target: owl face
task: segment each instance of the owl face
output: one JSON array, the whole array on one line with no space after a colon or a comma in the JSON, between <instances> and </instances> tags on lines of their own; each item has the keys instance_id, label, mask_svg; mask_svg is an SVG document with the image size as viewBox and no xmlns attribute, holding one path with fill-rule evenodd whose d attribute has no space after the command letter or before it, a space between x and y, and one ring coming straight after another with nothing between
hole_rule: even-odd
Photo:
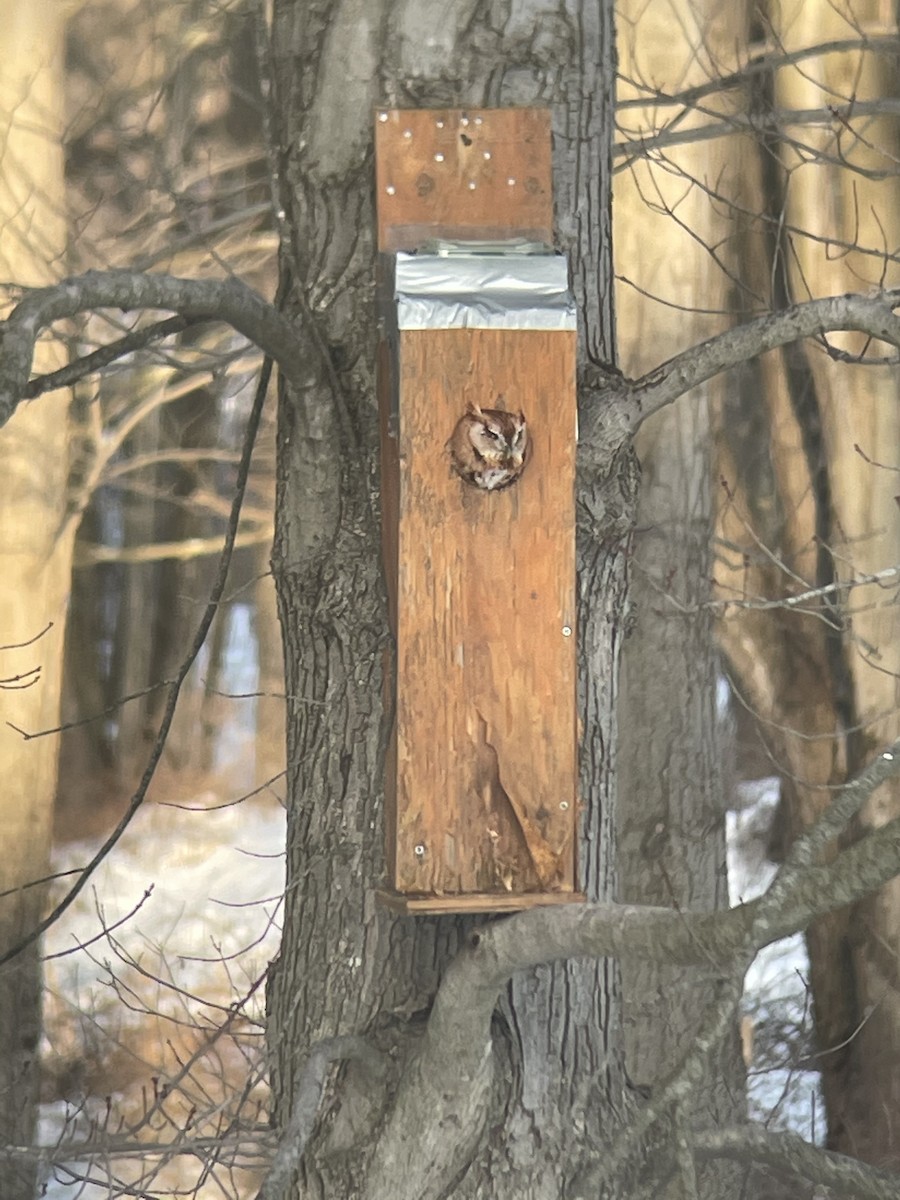
<instances>
[{"instance_id":1,"label":"owl face","mask_svg":"<svg viewBox=\"0 0 900 1200\"><path fill-rule=\"evenodd\" d=\"M458 423L448 444L453 468L464 480L484 490L495 491L509 486L517 480L526 465L530 448L527 425L523 412L512 413L496 409L484 409L470 402L465 413Z\"/></svg>"}]
</instances>

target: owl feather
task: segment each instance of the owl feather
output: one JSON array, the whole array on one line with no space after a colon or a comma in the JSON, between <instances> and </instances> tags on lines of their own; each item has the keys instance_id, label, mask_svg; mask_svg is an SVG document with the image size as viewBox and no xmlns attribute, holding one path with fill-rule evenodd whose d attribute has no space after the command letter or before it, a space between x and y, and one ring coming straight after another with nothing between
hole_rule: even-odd
<instances>
[{"instance_id":1,"label":"owl feather","mask_svg":"<svg viewBox=\"0 0 900 1200\"><path fill-rule=\"evenodd\" d=\"M482 409L478 404L470 402L464 415L458 422L447 444L453 469L465 481L483 490L496 491L509 487L518 480L528 460L531 446L524 412L513 413L493 408Z\"/></svg>"}]
</instances>

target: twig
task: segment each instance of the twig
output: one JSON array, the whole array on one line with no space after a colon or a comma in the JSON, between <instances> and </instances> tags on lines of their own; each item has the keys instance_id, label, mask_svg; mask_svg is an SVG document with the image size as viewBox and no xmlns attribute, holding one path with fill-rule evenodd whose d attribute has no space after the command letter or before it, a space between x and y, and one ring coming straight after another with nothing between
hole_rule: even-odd
<instances>
[{"instance_id":1,"label":"twig","mask_svg":"<svg viewBox=\"0 0 900 1200\"><path fill-rule=\"evenodd\" d=\"M169 310L190 321L224 321L257 345L277 363L287 378L299 383L303 375L303 361L296 332L290 321L273 305L233 277L226 280L195 280L123 270L119 271L90 271L48 287L27 292L0 328L0 426L5 424L25 396L37 338L52 323L97 308Z\"/></svg>"},{"instance_id":2,"label":"twig","mask_svg":"<svg viewBox=\"0 0 900 1200\"><path fill-rule=\"evenodd\" d=\"M23 398L32 399L48 391L71 386L86 376L99 370L120 358L143 348L174 333L181 332L198 322L179 316L160 321L133 332L92 352L53 372L31 379L26 385Z\"/></svg>"},{"instance_id":3,"label":"twig","mask_svg":"<svg viewBox=\"0 0 900 1200\"><path fill-rule=\"evenodd\" d=\"M894 310L900 303L900 291L892 289L870 296L849 294L808 301L752 320L709 339L672 358L639 379L631 381L612 380L598 372L594 378L590 371L585 373L581 388L589 395L596 392L596 402L583 406L592 417L590 427L585 430L585 449L590 452L592 442L607 444L602 427L614 418L617 433L633 434L647 418L695 387L722 372L769 350L807 337L824 335L829 332L855 330L900 347L900 320ZM619 404L600 403L604 394L614 393Z\"/></svg>"},{"instance_id":4,"label":"twig","mask_svg":"<svg viewBox=\"0 0 900 1200\"><path fill-rule=\"evenodd\" d=\"M83 870L79 878L63 899L25 936L0 957L0 966L13 959L34 942L68 909L86 885L95 870L120 839L143 802L162 756L175 711L180 690L206 639L224 593L240 519L241 510L250 470L252 454L261 419L272 368L272 359L267 355L263 360L256 392L246 428L230 516L224 536L217 574L209 595L206 607L187 652L172 682L168 685L165 708L146 768L126 811L113 831Z\"/></svg>"}]
</instances>

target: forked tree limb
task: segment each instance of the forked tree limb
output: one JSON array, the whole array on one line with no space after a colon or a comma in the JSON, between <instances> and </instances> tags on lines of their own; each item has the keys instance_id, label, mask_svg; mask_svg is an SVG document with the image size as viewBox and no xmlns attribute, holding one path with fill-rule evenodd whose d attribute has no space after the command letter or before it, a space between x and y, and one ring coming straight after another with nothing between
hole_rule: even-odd
<instances>
[{"instance_id":1,"label":"forked tree limb","mask_svg":"<svg viewBox=\"0 0 900 1200\"><path fill-rule=\"evenodd\" d=\"M291 322L274 306L238 280L189 280L161 274L116 270L88 272L47 287L28 291L0 327L0 427L6 423L27 392L37 338L52 324L90 310L103 309L170 311L193 322L201 319L224 322L258 346L276 362L287 379L298 384L303 381L303 358L300 352L300 340Z\"/></svg>"},{"instance_id":2,"label":"forked tree limb","mask_svg":"<svg viewBox=\"0 0 900 1200\"><path fill-rule=\"evenodd\" d=\"M719 373L747 362L760 354L795 341L836 332L856 331L900 348L900 318L894 310L900 305L900 289L891 289L869 295L847 294L808 301L746 322L678 354L638 379L629 380L595 366L586 366L581 379L581 448L591 460L607 454L629 439L648 417Z\"/></svg>"},{"instance_id":3,"label":"forked tree limb","mask_svg":"<svg viewBox=\"0 0 900 1200\"><path fill-rule=\"evenodd\" d=\"M24 399L33 399L46 392L74 385L88 375L96 372L126 356L146 348L163 339L186 330L200 321L178 316L168 318L143 327L97 349L54 371L30 379L25 389Z\"/></svg>"},{"instance_id":4,"label":"forked tree limb","mask_svg":"<svg viewBox=\"0 0 900 1200\"><path fill-rule=\"evenodd\" d=\"M607 1183L632 1152L643 1134L673 1105L685 1102L701 1076L703 1060L731 1016L740 995L742 974L754 953L763 946L806 927L813 918L869 893L900 872L900 819L874 832L822 866L820 853L881 783L900 773L900 739L877 756L836 794L831 806L797 844L767 893L757 901L718 913L681 912L669 909L608 904L537 907L484 926L449 966L440 984L422 1043L400 1081L395 1104L376 1147L365 1200L429 1200L440 1195L438 1160L444 1173L463 1161L478 1138L486 1112L492 1070L491 1018L500 990L516 971L572 957L631 956L663 963L701 965L721 975L720 988L700 1037L650 1103L633 1118L625 1137L607 1150L595 1171ZM416 1180L408 1189L398 1188L398 1180Z\"/></svg>"}]
</instances>

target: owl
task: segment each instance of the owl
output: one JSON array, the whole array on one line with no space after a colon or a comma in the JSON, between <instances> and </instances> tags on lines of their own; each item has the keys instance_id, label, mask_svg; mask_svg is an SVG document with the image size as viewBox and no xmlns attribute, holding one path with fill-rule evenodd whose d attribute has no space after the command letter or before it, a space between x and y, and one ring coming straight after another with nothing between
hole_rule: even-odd
<instances>
[{"instance_id":1,"label":"owl","mask_svg":"<svg viewBox=\"0 0 900 1200\"><path fill-rule=\"evenodd\" d=\"M485 490L496 491L514 484L524 469L530 454L530 444L526 420L522 410L515 414L496 409L484 409L470 402L465 413L457 424L447 444L454 471L468 483Z\"/></svg>"}]
</instances>

